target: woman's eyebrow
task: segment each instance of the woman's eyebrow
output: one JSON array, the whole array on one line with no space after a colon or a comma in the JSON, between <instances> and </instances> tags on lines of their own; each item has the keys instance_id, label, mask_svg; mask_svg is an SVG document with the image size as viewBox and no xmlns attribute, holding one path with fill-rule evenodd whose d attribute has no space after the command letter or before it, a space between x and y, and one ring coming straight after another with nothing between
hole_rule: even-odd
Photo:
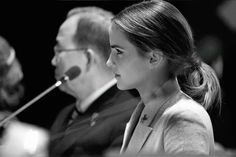
<instances>
[{"instance_id":1,"label":"woman's eyebrow","mask_svg":"<svg viewBox=\"0 0 236 157\"><path fill-rule=\"evenodd\" d=\"M124 49L124 48L118 45L112 45L109 47L113 48L117 48Z\"/></svg>"}]
</instances>

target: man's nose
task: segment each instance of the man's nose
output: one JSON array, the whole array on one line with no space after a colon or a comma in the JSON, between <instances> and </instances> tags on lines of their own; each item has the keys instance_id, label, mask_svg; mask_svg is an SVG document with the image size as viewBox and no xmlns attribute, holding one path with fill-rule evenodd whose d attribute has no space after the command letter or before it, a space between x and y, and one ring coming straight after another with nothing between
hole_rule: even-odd
<instances>
[{"instance_id":1,"label":"man's nose","mask_svg":"<svg viewBox=\"0 0 236 157\"><path fill-rule=\"evenodd\" d=\"M51 63L54 67L55 66L57 61L55 60L57 60L55 54L51 61Z\"/></svg>"}]
</instances>

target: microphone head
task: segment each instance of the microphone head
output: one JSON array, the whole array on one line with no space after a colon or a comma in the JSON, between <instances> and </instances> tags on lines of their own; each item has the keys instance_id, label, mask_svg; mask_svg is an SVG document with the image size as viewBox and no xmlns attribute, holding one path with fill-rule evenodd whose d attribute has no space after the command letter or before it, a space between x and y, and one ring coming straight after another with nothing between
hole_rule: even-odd
<instances>
[{"instance_id":1,"label":"microphone head","mask_svg":"<svg viewBox=\"0 0 236 157\"><path fill-rule=\"evenodd\" d=\"M65 76L66 76L70 79L68 80L72 80L75 79L78 75L79 77L79 75L81 72L80 68L78 66L74 66L72 67L65 72Z\"/></svg>"},{"instance_id":2,"label":"microphone head","mask_svg":"<svg viewBox=\"0 0 236 157\"><path fill-rule=\"evenodd\" d=\"M74 66L69 69L64 73L63 77L62 77L55 83L55 87L56 85L57 87L69 80L72 80L76 78L76 77L80 75L81 71L79 67L78 66Z\"/></svg>"}]
</instances>

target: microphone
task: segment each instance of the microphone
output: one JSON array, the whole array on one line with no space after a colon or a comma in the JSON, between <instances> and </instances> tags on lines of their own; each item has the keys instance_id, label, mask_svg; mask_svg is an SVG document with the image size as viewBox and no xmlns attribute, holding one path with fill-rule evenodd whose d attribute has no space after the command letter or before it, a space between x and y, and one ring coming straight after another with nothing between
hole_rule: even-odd
<instances>
[{"instance_id":1,"label":"microphone","mask_svg":"<svg viewBox=\"0 0 236 157\"><path fill-rule=\"evenodd\" d=\"M79 67L78 66L74 66L72 67L68 70L67 70L63 76L55 83L56 88L57 87L69 80L73 80L75 78L80 75L81 71Z\"/></svg>"},{"instance_id":2,"label":"microphone","mask_svg":"<svg viewBox=\"0 0 236 157\"><path fill-rule=\"evenodd\" d=\"M68 81L68 80L72 80L76 78L76 77L80 75L81 71L79 67L78 66L74 66L72 67L67 71L65 73L57 82L43 92L33 99L26 104L24 105L20 108L4 119L0 122L0 127L5 123L17 115L25 109L27 108L41 98L54 89L64 83Z\"/></svg>"}]
</instances>

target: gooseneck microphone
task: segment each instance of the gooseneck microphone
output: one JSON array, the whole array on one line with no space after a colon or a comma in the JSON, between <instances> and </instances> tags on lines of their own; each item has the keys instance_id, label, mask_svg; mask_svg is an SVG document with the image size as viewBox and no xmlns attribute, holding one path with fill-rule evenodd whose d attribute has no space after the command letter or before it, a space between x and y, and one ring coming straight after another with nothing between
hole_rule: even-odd
<instances>
[{"instance_id":1,"label":"gooseneck microphone","mask_svg":"<svg viewBox=\"0 0 236 157\"><path fill-rule=\"evenodd\" d=\"M58 87L59 86L65 82L69 80L72 80L78 76L79 76L81 71L79 67L78 66L74 66L72 67L68 70L67 70L63 76L52 86L54 86Z\"/></svg>"},{"instance_id":2,"label":"gooseneck microphone","mask_svg":"<svg viewBox=\"0 0 236 157\"><path fill-rule=\"evenodd\" d=\"M74 66L72 67L67 71L65 73L57 82L43 92L27 103L20 108L4 119L0 122L0 127L5 123L14 117L27 108L41 98L54 89L64 83L68 81L68 80L72 80L78 76L79 76L81 71L79 67L78 66Z\"/></svg>"}]
</instances>

